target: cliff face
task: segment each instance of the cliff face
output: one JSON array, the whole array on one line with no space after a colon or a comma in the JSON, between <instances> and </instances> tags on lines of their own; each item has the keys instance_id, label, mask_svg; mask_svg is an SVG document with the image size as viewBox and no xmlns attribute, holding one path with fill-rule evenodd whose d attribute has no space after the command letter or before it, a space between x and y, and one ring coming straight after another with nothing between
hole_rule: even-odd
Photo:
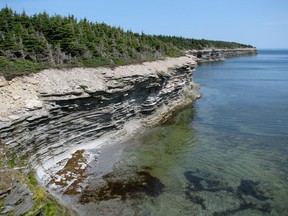
<instances>
[{"instance_id":1,"label":"cliff face","mask_svg":"<svg viewBox=\"0 0 288 216\"><path fill-rule=\"evenodd\" d=\"M197 57L197 62L205 62L222 61L226 59L224 58L229 58L233 57L249 55L253 55L257 54L257 49L255 48L241 48L237 49L214 49L200 50L196 50L188 51L187 53L196 57Z\"/></svg>"},{"instance_id":2,"label":"cliff face","mask_svg":"<svg viewBox=\"0 0 288 216\"><path fill-rule=\"evenodd\" d=\"M30 77L21 78L12 82L9 86L16 85L11 89L2 87L1 91L5 93L11 91L11 98L1 100L6 111L1 110L8 118L2 118L0 129L1 141L9 152L19 158L29 155L29 163L38 164L50 157L54 157L66 151L73 146L93 140L108 131L121 129L125 123L132 118L141 118L151 114L162 105L168 105L183 98L183 91L187 88L193 91L193 85L191 85L191 78L195 65L192 59L183 56L179 66L167 62L157 62L164 65L161 72L161 67L156 65L150 68L145 65L126 67L113 70L103 69L107 71L95 70L76 69L69 71L45 71L41 74Z\"/></svg>"},{"instance_id":3,"label":"cliff face","mask_svg":"<svg viewBox=\"0 0 288 216\"><path fill-rule=\"evenodd\" d=\"M64 70L46 70L34 75L16 78L11 81L7 81L0 76L0 152L4 159L2 173L11 170L11 163L24 173L28 173L32 168L37 168L41 177L52 166L63 159L65 155L70 155L77 150L84 148L85 144L100 137L108 132L117 131L123 128L126 123L132 120L145 120L145 124L152 125L165 121L173 111L189 104L199 97L196 85L190 81L196 65L196 57L203 59L217 60L227 57L254 53L255 50L246 49L246 51L213 50L209 51L190 51L188 56L141 64L118 67L114 69L101 68L97 69L83 69L79 68ZM16 175L12 184L1 187L0 199L4 199L2 212L13 212L18 215L32 208L32 194L20 192L29 190L26 186L18 182ZM16 194L21 194L17 197L22 197L19 202L12 204L8 202ZM18 192L13 192L12 188L19 188Z\"/></svg>"},{"instance_id":4,"label":"cliff face","mask_svg":"<svg viewBox=\"0 0 288 216\"><path fill-rule=\"evenodd\" d=\"M27 173L33 167L45 166L44 171L62 159L61 155L71 153L90 141L94 140L106 133L123 128L125 123L133 119L143 119L156 113L158 117L163 116L156 121L164 120L166 107L170 108L180 104L184 105L199 97L191 80L192 74L196 65L192 57L185 57L175 59L167 59L162 61L147 63L140 65L125 66L112 69L73 69L65 71L61 70L49 70L27 77L17 78L9 82L2 78L0 90L1 94L1 114L0 134L2 151L8 161L14 160L17 166L24 164L23 171ZM18 215L16 209L21 207L27 211L27 204L19 202L9 209ZM11 187L7 187L7 191L2 193L6 200L10 198ZM9 170L5 164L3 170ZM9 212L7 205L4 212ZM158 123L153 120L150 124ZM29 207L32 207L31 201ZM4 204L8 205L5 200Z\"/></svg>"}]
</instances>

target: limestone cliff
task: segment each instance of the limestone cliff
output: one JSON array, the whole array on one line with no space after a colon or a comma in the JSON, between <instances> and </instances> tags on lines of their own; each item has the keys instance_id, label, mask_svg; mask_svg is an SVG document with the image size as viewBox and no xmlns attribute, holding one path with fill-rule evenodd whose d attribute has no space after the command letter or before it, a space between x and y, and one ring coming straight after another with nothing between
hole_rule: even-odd
<instances>
[{"instance_id":1,"label":"limestone cliff","mask_svg":"<svg viewBox=\"0 0 288 216\"><path fill-rule=\"evenodd\" d=\"M85 69L79 68L67 70L48 70L35 75L15 79L5 86L1 87L1 115L0 138L6 149L20 158L26 155L30 156L29 161L33 163L40 163L49 156L53 157L64 152L71 147L97 138L107 131L120 129L126 121L134 117L139 118L151 114L161 106L171 104L177 101L186 99L183 95L186 88L193 92L193 85L191 81L191 76L195 66L193 59L188 57L183 57L176 59L169 59L157 62L121 67L113 69Z\"/></svg>"},{"instance_id":2,"label":"limestone cliff","mask_svg":"<svg viewBox=\"0 0 288 216\"><path fill-rule=\"evenodd\" d=\"M98 138L107 132L121 129L125 123L132 119L143 119L158 111L158 118L160 109L164 119L166 111L177 104L186 105L199 96L191 80L192 74L196 65L193 57L187 56L179 58L128 66L118 67L114 69L103 68L95 69L78 68L63 70L47 70L35 75L20 77L8 82L2 79L0 90L1 123L0 128L1 148L7 160L15 160L24 165L24 172L32 168L53 160L54 163L60 160L62 154L81 148L82 145ZM169 107L164 110L164 106Z\"/></svg>"},{"instance_id":3,"label":"limestone cliff","mask_svg":"<svg viewBox=\"0 0 288 216\"><path fill-rule=\"evenodd\" d=\"M235 51L223 50L189 51L186 56L177 58L169 58L164 60L114 68L101 68L93 69L77 68L61 70L45 70L37 74L23 77L19 77L9 81L0 76L0 150L3 160L1 173L8 172L12 168L28 174L31 169L37 168L39 176L43 176L48 169L66 156L71 154L80 149L84 149L86 144L112 131L119 131L129 122L136 119L142 125L153 125L167 120L173 111L189 104L199 97L197 86L193 83L191 78L196 66L196 60L202 59L220 60L226 57L255 53L255 49L244 49ZM12 213L19 215L27 211L33 207L32 195L27 187L17 180L16 174L10 184L1 187L0 194L3 204L2 213ZM14 204L8 202L15 193L22 199Z\"/></svg>"},{"instance_id":4,"label":"limestone cliff","mask_svg":"<svg viewBox=\"0 0 288 216\"><path fill-rule=\"evenodd\" d=\"M226 59L227 58L236 57L238 56L253 55L257 54L257 49L255 48L239 48L237 49L215 49L195 50L191 50L187 52L187 53L196 57L197 57L197 62L205 62L222 61Z\"/></svg>"}]
</instances>

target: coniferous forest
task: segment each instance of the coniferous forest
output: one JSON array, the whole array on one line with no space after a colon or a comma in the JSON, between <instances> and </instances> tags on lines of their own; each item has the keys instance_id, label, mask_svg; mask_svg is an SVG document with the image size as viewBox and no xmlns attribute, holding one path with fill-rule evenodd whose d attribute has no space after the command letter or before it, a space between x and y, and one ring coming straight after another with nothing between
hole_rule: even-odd
<instances>
[{"instance_id":1,"label":"coniferous forest","mask_svg":"<svg viewBox=\"0 0 288 216\"><path fill-rule=\"evenodd\" d=\"M8 79L18 75L36 72L42 69L49 68L77 67L81 66L86 67L113 66L154 60L169 56L174 57L183 55L185 50L212 48L244 48L252 46L231 42L204 40L199 40L173 36L153 35L134 33L131 31L126 31L119 27L110 26L104 23L93 23L85 19L77 20L73 15L65 16L55 15L51 16L45 12L29 16L24 11L20 14L7 7L0 10L0 73L4 74Z\"/></svg>"}]
</instances>

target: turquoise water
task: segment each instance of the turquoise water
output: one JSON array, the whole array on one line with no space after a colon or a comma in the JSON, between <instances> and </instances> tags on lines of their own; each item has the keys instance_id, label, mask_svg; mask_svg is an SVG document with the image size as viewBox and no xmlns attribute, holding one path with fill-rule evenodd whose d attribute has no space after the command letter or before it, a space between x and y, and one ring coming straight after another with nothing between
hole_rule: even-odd
<instances>
[{"instance_id":1,"label":"turquoise water","mask_svg":"<svg viewBox=\"0 0 288 216\"><path fill-rule=\"evenodd\" d=\"M170 124L149 130L141 137L136 137L128 143L123 144L123 150L120 162L116 164L112 172L103 177L105 184L88 188L79 200L85 205L102 215L238 215L288 215L288 50L260 50L258 55L228 59L224 62L211 63L200 65L193 76L193 80L200 85L202 97L192 106L177 115Z\"/></svg>"}]
</instances>

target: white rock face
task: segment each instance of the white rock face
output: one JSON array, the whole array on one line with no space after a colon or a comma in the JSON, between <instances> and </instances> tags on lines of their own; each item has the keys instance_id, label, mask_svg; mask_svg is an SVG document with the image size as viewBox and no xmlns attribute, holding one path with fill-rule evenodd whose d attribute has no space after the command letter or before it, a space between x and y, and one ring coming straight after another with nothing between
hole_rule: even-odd
<instances>
[{"instance_id":1,"label":"white rock face","mask_svg":"<svg viewBox=\"0 0 288 216\"><path fill-rule=\"evenodd\" d=\"M3 76L0 75L0 87L2 87L8 85L7 81L6 80Z\"/></svg>"},{"instance_id":2,"label":"white rock face","mask_svg":"<svg viewBox=\"0 0 288 216\"><path fill-rule=\"evenodd\" d=\"M24 107L28 110L31 111L29 110L33 111L31 110L41 109L43 106L42 101L34 99L30 99L32 100L26 100L26 103Z\"/></svg>"},{"instance_id":3,"label":"white rock face","mask_svg":"<svg viewBox=\"0 0 288 216\"><path fill-rule=\"evenodd\" d=\"M27 114L27 111L32 111L36 109L45 108L42 101L45 101L53 99L58 100L59 98L63 99L72 99L85 97L89 97L89 93L100 91L106 91L115 88L123 88L125 80L135 76L135 82L137 82L136 77L154 77L161 73L168 72L169 68L173 68L180 67L186 64L191 65L195 65L196 64L194 56L185 56L177 58L168 58L164 60L135 65L121 66L114 69L104 68L75 68L62 70L54 69L45 70L39 73L24 77L15 78L8 83L4 77L0 76L0 119L14 113L18 113ZM114 90L110 90L112 93Z\"/></svg>"}]
</instances>

